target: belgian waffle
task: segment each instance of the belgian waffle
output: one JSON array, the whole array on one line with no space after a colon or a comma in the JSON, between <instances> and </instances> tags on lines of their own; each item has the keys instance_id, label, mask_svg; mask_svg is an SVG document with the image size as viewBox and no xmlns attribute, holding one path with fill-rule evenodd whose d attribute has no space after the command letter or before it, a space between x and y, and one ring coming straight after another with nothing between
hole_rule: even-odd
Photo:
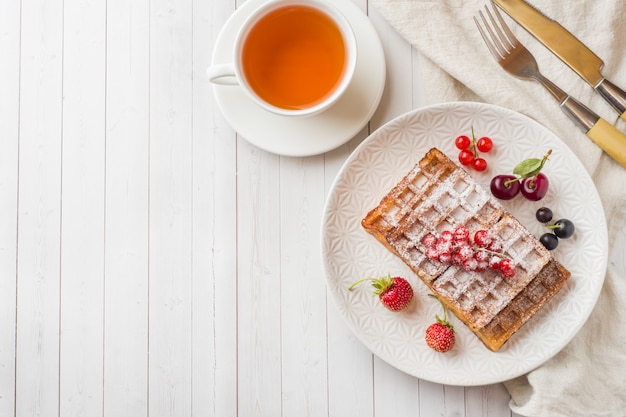
<instances>
[{"instance_id":1,"label":"belgian waffle","mask_svg":"<svg viewBox=\"0 0 626 417\"><path fill-rule=\"evenodd\" d=\"M362 220L362 226L378 240L407 264L450 311L469 327L490 350L496 351L525 323L557 293L571 275L532 234L464 170L434 147ZM508 278L490 268L482 272L468 271L456 264L444 263L428 258L422 240L426 234L440 235L443 230L452 230L464 224L472 233L479 229L487 230L493 236L498 236L503 244L502 253L516 264L514 277Z\"/></svg>"}]
</instances>

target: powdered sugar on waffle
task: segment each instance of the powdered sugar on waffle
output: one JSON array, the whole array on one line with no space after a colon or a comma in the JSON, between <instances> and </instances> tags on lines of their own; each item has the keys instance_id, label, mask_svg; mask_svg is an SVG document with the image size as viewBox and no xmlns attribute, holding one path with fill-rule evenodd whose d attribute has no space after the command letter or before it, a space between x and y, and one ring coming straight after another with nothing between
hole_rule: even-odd
<instances>
[{"instance_id":1,"label":"powdered sugar on waffle","mask_svg":"<svg viewBox=\"0 0 626 417\"><path fill-rule=\"evenodd\" d=\"M541 244L483 188L465 171L442 154L436 161L428 160L417 165L406 176L382 201L374 215L364 219L364 226L368 229L367 218L373 222L368 227L387 231L384 237L389 247L401 257L439 297L445 299L459 317L473 330L482 329L519 294L545 266L551 256ZM492 236L498 236L503 244L502 253L516 264L515 277L506 278L496 271L488 270L483 272L467 271L460 266L429 259L425 254L427 249L421 241L426 234L440 235L445 230L453 231L458 225L465 225L472 235L478 230L488 230Z\"/></svg>"}]
</instances>

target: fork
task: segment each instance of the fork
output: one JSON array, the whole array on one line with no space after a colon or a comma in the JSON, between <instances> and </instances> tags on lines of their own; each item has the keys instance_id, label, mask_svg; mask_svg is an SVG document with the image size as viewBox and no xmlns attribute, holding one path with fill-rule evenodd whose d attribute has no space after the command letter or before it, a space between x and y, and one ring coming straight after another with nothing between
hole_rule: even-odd
<instances>
[{"instance_id":1,"label":"fork","mask_svg":"<svg viewBox=\"0 0 626 417\"><path fill-rule=\"evenodd\" d=\"M479 15L483 24L474 16L474 20L483 39L494 58L506 72L521 79L537 81L543 85L559 103L561 110L591 139L622 166L626 168L626 135L581 103L569 95L555 84L540 73L535 57L516 38L494 5L492 3L493 15L486 5L485 9L488 19L479 9Z\"/></svg>"}]
</instances>

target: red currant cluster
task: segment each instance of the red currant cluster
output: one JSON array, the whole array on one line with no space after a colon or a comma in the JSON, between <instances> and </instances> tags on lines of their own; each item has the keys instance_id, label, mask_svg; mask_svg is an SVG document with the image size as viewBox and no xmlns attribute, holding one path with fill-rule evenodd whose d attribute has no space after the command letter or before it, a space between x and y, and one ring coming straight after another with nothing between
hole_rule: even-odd
<instances>
[{"instance_id":1,"label":"red currant cluster","mask_svg":"<svg viewBox=\"0 0 626 417\"><path fill-rule=\"evenodd\" d=\"M460 163L465 166L472 166L477 171L483 171L487 169L487 163L485 159L479 156L479 152L488 153L493 147L493 142L491 138L485 136L478 139L475 138L473 127L472 128L472 138L465 135L458 136L455 141L455 145L460 151L458 158Z\"/></svg>"},{"instance_id":2,"label":"red currant cluster","mask_svg":"<svg viewBox=\"0 0 626 417\"><path fill-rule=\"evenodd\" d=\"M515 275L515 265L510 258L503 256L502 251L502 241L496 236L491 236L487 230L479 230L475 232L473 238L467 226L461 225L453 231L443 231L439 237L429 233L422 238L422 243L426 248L426 256L432 260L436 260L445 264L457 264L467 271L483 272L489 268L496 271L500 271L504 276L510 278Z\"/></svg>"}]
</instances>

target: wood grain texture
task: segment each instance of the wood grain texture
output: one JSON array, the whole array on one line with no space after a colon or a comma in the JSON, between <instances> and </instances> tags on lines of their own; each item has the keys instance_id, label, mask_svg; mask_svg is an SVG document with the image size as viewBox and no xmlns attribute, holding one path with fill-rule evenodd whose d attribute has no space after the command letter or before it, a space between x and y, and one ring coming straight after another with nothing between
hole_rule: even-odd
<instances>
[{"instance_id":1,"label":"wood grain texture","mask_svg":"<svg viewBox=\"0 0 626 417\"><path fill-rule=\"evenodd\" d=\"M59 415L59 378L60 319L61 187L62 146L63 8L62 1L25 2L21 8L19 100L12 105L19 107L18 214L16 302L15 368L15 414L22 416L35 415L46 417Z\"/></svg>"},{"instance_id":2,"label":"wood grain texture","mask_svg":"<svg viewBox=\"0 0 626 417\"><path fill-rule=\"evenodd\" d=\"M60 328L59 362L60 366L60 415L92 415L101 413L103 406L103 334L104 240L105 150L105 11L103 3L96 1L64 2L63 31L63 123L61 203ZM74 36L65 36L68 32Z\"/></svg>"},{"instance_id":3,"label":"wood grain texture","mask_svg":"<svg viewBox=\"0 0 626 417\"><path fill-rule=\"evenodd\" d=\"M192 297L192 168L192 3L163 0L150 1L150 106L149 181L149 301L148 414L170 417L191 417L192 319L191 301Z\"/></svg>"},{"instance_id":4,"label":"wood grain texture","mask_svg":"<svg viewBox=\"0 0 626 417\"><path fill-rule=\"evenodd\" d=\"M0 409L0 415L14 416L16 341L16 310L17 272L16 267L18 223L18 193L19 127L19 104L20 54L20 4L16 2L3 2L0 11L0 48L3 53L3 58L0 62L0 116L0 176L0 247L0 332L3 336L0 340Z\"/></svg>"},{"instance_id":5,"label":"wood grain texture","mask_svg":"<svg viewBox=\"0 0 626 417\"><path fill-rule=\"evenodd\" d=\"M206 76L206 70L210 64L215 40L223 23L236 10L233 2L221 2L197 0L193 3L193 183L192 310L192 416L233 416L237 415L237 260L237 145L236 134L225 121L212 97L211 85Z\"/></svg>"},{"instance_id":6,"label":"wood grain texture","mask_svg":"<svg viewBox=\"0 0 626 417\"><path fill-rule=\"evenodd\" d=\"M149 214L149 141L150 137L149 102L149 1L108 0L106 15L106 140L105 163L105 209L104 286L103 413L104 417L131 416L146 416L148 411L148 362Z\"/></svg>"}]
</instances>

